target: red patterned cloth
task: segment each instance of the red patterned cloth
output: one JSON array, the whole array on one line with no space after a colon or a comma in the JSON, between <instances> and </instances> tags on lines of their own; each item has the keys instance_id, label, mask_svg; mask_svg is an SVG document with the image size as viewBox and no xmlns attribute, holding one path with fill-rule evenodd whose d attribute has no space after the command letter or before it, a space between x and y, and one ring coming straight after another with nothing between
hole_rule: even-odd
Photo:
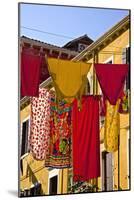
<instances>
[{"instance_id":1,"label":"red patterned cloth","mask_svg":"<svg viewBox=\"0 0 134 200\"><path fill-rule=\"evenodd\" d=\"M86 181L90 179L99 177L100 175L100 150L99 129L99 97L97 96L83 96L82 101L82 109L83 110L79 111L77 105L77 100L74 101L72 113L73 138L72 142L73 146L73 180L76 181Z\"/></svg>"},{"instance_id":2,"label":"red patterned cloth","mask_svg":"<svg viewBox=\"0 0 134 200\"><path fill-rule=\"evenodd\" d=\"M95 64L94 66L96 71L97 77L101 87L103 93L105 98L109 101L111 105L116 105L117 100L122 96L123 89L125 81L126 75L127 77L128 69L128 65L126 64Z\"/></svg>"},{"instance_id":3,"label":"red patterned cloth","mask_svg":"<svg viewBox=\"0 0 134 200\"><path fill-rule=\"evenodd\" d=\"M39 98L35 97L31 98L31 117L30 126L31 126L29 142L30 151L35 159L42 160L46 158L46 154L48 151L48 147L50 135L50 102L51 96L50 92L46 89L39 89Z\"/></svg>"},{"instance_id":4,"label":"red patterned cloth","mask_svg":"<svg viewBox=\"0 0 134 200\"><path fill-rule=\"evenodd\" d=\"M42 60L41 56L40 56L32 50L27 49L23 49L23 50L21 54L21 97L26 96L38 96L39 94L39 84L41 68L41 64Z\"/></svg>"},{"instance_id":5,"label":"red patterned cloth","mask_svg":"<svg viewBox=\"0 0 134 200\"><path fill-rule=\"evenodd\" d=\"M60 168L71 167L71 137L72 133L71 118L71 105L69 104L64 100L63 100L57 104L54 98L52 98L51 101L51 108L50 127L50 138L49 149L49 153L46 157L45 164L46 167L51 167Z\"/></svg>"}]
</instances>

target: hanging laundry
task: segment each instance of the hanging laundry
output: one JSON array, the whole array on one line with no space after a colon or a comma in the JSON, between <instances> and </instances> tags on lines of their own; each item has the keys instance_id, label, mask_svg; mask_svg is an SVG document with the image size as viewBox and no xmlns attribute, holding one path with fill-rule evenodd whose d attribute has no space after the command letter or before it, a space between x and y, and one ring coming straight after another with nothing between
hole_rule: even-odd
<instances>
[{"instance_id":1,"label":"hanging laundry","mask_svg":"<svg viewBox=\"0 0 134 200\"><path fill-rule=\"evenodd\" d=\"M73 149L73 180L76 181L86 181L90 179L99 177L100 175L100 149L99 128L99 96L83 96L82 101L82 110L78 112L77 105L78 103L76 99L73 103L72 117L73 135L72 143Z\"/></svg>"},{"instance_id":2,"label":"hanging laundry","mask_svg":"<svg viewBox=\"0 0 134 200\"><path fill-rule=\"evenodd\" d=\"M31 115L30 126L30 130L29 145L30 151L35 159L42 160L46 158L46 154L48 151L49 142L50 132L50 100L52 95L48 90L43 88L44 89L39 89L39 97L32 97L31 100Z\"/></svg>"},{"instance_id":3,"label":"hanging laundry","mask_svg":"<svg viewBox=\"0 0 134 200\"><path fill-rule=\"evenodd\" d=\"M120 99L119 98L116 104L117 105L111 105L107 99L106 102L106 115L105 122L104 139L104 143L106 151L110 152L114 152L114 151L118 150L118 139L120 128L120 124L119 111L118 113L120 103Z\"/></svg>"},{"instance_id":4,"label":"hanging laundry","mask_svg":"<svg viewBox=\"0 0 134 200\"><path fill-rule=\"evenodd\" d=\"M96 71L97 77L100 84L100 86L104 95L107 100L109 100L110 104L115 105L118 99L122 94L123 89L125 81L126 75L127 77L128 69L128 65L126 64L95 64L94 66Z\"/></svg>"},{"instance_id":5,"label":"hanging laundry","mask_svg":"<svg viewBox=\"0 0 134 200\"><path fill-rule=\"evenodd\" d=\"M21 96L38 96L39 94L39 84L40 74L41 58L37 53L35 54L33 50L25 49L23 49L21 55Z\"/></svg>"},{"instance_id":6,"label":"hanging laundry","mask_svg":"<svg viewBox=\"0 0 134 200\"><path fill-rule=\"evenodd\" d=\"M54 98L52 98L51 101L51 107L50 126L50 135L49 152L47 156L46 155L45 166L48 167L52 167L59 168L70 167L71 165L71 135L72 131L71 122L71 108L70 104L66 103L65 100L63 100L57 105Z\"/></svg>"},{"instance_id":7,"label":"hanging laundry","mask_svg":"<svg viewBox=\"0 0 134 200\"><path fill-rule=\"evenodd\" d=\"M54 85L56 92L57 97L56 95L57 100L67 99L65 100L70 103L72 102L74 98L77 98L79 101L79 108L80 106L80 101L81 97L84 92L85 87L88 80L87 77L87 73L89 72L91 65L83 62L78 62L62 60L60 59L48 58L49 72L53 80Z\"/></svg>"}]
</instances>

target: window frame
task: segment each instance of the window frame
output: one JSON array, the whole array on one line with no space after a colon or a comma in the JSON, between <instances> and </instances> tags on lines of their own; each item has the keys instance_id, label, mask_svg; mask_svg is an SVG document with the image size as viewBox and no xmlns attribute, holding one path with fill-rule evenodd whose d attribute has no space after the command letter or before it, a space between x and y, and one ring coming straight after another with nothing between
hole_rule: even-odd
<instances>
[{"instance_id":1,"label":"window frame","mask_svg":"<svg viewBox=\"0 0 134 200\"><path fill-rule=\"evenodd\" d=\"M21 123L20 136L20 156L22 157L29 152L29 147L28 143L30 131L30 115L24 119ZM27 151L22 154L22 145L23 131L23 124L27 122L28 120L28 124L27 133L26 132L27 136L26 135L27 138Z\"/></svg>"},{"instance_id":2,"label":"window frame","mask_svg":"<svg viewBox=\"0 0 134 200\"><path fill-rule=\"evenodd\" d=\"M57 195L59 192L59 187L58 189L59 183L59 177L60 169L54 169L50 171L49 170L48 179L48 193L49 195L50 187L50 179L54 177L55 176L57 176Z\"/></svg>"}]
</instances>

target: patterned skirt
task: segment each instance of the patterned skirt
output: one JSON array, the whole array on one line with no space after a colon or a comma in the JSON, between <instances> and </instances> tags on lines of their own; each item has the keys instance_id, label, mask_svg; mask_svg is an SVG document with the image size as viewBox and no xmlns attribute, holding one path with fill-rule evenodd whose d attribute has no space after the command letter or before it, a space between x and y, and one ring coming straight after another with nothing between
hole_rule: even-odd
<instances>
[{"instance_id":1,"label":"patterned skirt","mask_svg":"<svg viewBox=\"0 0 134 200\"><path fill-rule=\"evenodd\" d=\"M54 98L51 99L50 108L50 135L49 148L49 152L46 157L45 164L46 167L62 168L71 167L71 135L72 131L71 122L71 108L70 104L66 103L66 101L62 101L57 104Z\"/></svg>"},{"instance_id":2,"label":"patterned skirt","mask_svg":"<svg viewBox=\"0 0 134 200\"><path fill-rule=\"evenodd\" d=\"M39 160L43 160L46 158L46 154L48 151L49 144L50 130L50 102L51 96L50 92L46 89L39 89L39 97L32 97L31 100L31 113L30 126L30 130L29 145L30 151L35 159Z\"/></svg>"}]
</instances>

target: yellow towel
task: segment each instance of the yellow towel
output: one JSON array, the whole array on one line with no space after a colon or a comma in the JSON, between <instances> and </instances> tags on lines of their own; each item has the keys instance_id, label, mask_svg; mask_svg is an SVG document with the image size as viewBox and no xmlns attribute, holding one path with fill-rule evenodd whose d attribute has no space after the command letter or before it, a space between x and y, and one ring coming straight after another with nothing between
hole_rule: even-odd
<instances>
[{"instance_id":1,"label":"yellow towel","mask_svg":"<svg viewBox=\"0 0 134 200\"><path fill-rule=\"evenodd\" d=\"M77 62L64 60L52 58L48 58L48 60L49 72L53 80L54 85L56 92L56 96L57 100L61 100L64 99L70 103L72 102L74 98L78 98L76 99L81 100L81 97L84 91L86 84L88 80L87 77L87 73L89 72L91 65L83 62Z\"/></svg>"},{"instance_id":2,"label":"yellow towel","mask_svg":"<svg viewBox=\"0 0 134 200\"><path fill-rule=\"evenodd\" d=\"M104 139L104 143L106 150L106 151L110 152L114 152L114 151L118 150L118 137L120 129L120 120L118 111L120 102L120 98L115 105L111 105L107 99L106 104L106 115L105 124Z\"/></svg>"}]
</instances>

